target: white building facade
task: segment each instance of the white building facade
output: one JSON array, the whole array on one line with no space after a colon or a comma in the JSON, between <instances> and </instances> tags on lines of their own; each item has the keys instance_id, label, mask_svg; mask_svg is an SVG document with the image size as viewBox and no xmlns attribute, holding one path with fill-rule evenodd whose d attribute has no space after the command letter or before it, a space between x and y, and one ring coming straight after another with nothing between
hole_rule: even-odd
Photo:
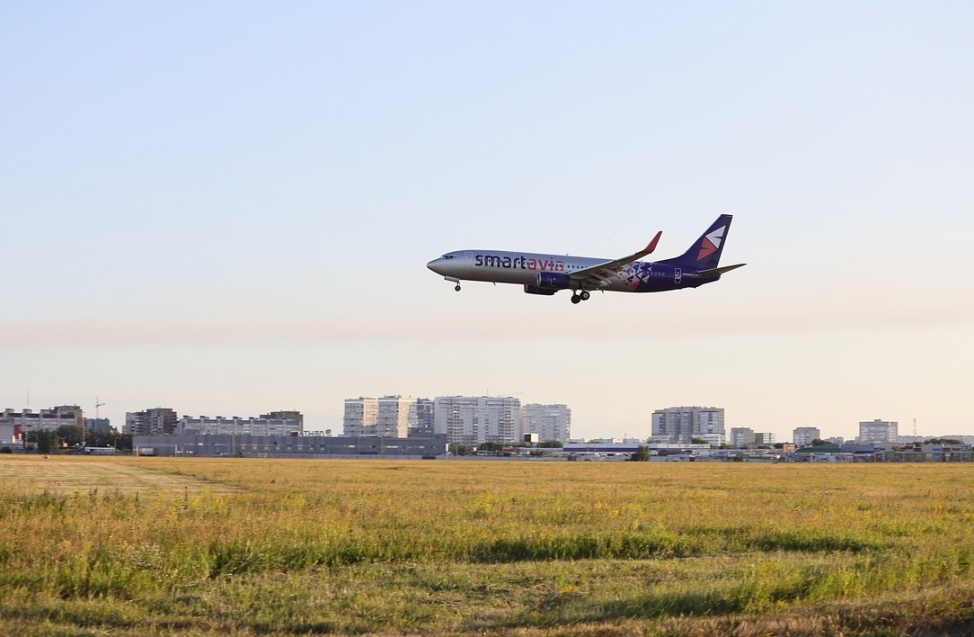
<instances>
[{"instance_id":1,"label":"white building facade","mask_svg":"<svg viewBox=\"0 0 974 637\"><path fill-rule=\"evenodd\" d=\"M434 433L439 434L446 434L450 443L474 446L487 442L512 443L519 440L522 434L520 400L512 397L475 397L451 396L434 399Z\"/></svg>"},{"instance_id":2,"label":"white building facade","mask_svg":"<svg viewBox=\"0 0 974 637\"><path fill-rule=\"evenodd\" d=\"M859 422L859 442L865 443L886 442L896 442L898 435L898 422L892 421L883 421L877 418L875 421Z\"/></svg>"},{"instance_id":3,"label":"white building facade","mask_svg":"<svg viewBox=\"0 0 974 637\"><path fill-rule=\"evenodd\" d=\"M820 429L816 427L798 427L793 430L793 442L795 446L799 448L811 446L813 440L822 439Z\"/></svg>"},{"instance_id":4,"label":"white building facade","mask_svg":"<svg viewBox=\"0 0 974 637\"><path fill-rule=\"evenodd\" d=\"M652 416L652 438L655 440L678 443L690 443L693 437L706 439L710 442L717 440L723 442L725 436L723 408L691 406L693 407L673 407L655 411Z\"/></svg>"},{"instance_id":5,"label":"white building facade","mask_svg":"<svg viewBox=\"0 0 974 637\"><path fill-rule=\"evenodd\" d=\"M29 409L18 411L7 409L0 413L0 424L17 426L21 434L33 431L53 431L64 425L83 427L83 412L79 406L60 406L36 411Z\"/></svg>"},{"instance_id":6,"label":"white building facade","mask_svg":"<svg viewBox=\"0 0 974 637\"><path fill-rule=\"evenodd\" d=\"M536 433L540 442L557 441L566 443L570 440L571 411L565 404L544 405L540 404L526 404L521 409L521 425L522 435Z\"/></svg>"},{"instance_id":7,"label":"white building facade","mask_svg":"<svg viewBox=\"0 0 974 637\"><path fill-rule=\"evenodd\" d=\"M739 449L755 445L755 434L754 429L742 427L730 428L729 443L732 447Z\"/></svg>"},{"instance_id":8,"label":"white building facade","mask_svg":"<svg viewBox=\"0 0 974 637\"><path fill-rule=\"evenodd\" d=\"M176 432L178 417L176 411L170 408L161 408L157 407L139 412L127 412L123 433L135 435L169 435Z\"/></svg>"},{"instance_id":9,"label":"white building facade","mask_svg":"<svg viewBox=\"0 0 974 637\"><path fill-rule=\"evenodd\" d=\"M303 431L302 421L294 418L269 418L265 416L244 418L236 417L213 417L201 416L196 418L185 416L178 420L176 430L177 435L252 435L261 436L284 435L301 435Z\"/></svg>"},{"instance_id":10,"label":"white building facade","mask_svg":"<svg viewBox=\"0 0 974 637\"><path fill-rule=\"evenodd\" d=\"M343 428L344 436L377 436L378 399L370 397L360 397L356 399L346 399L344 407Z\"/></svg>"},{"instance_id":11,"label":"white building facade","mask_svg":"<svg viewBox=\"0 0 974 637\"><path fill-rule=\"evenodd\" d=\"M396 396L384 396L377 400L377 405L375 435L396 438L406 438L411 428L415 429L417 425L417 398Z\"/></svg>"}]
</instances>

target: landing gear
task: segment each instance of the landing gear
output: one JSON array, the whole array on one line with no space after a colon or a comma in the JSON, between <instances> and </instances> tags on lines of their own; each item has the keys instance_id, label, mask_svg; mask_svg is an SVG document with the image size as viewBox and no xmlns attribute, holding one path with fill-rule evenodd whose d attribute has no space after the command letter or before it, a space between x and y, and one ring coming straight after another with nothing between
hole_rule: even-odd
<instances>
[{"instance_id":1,"label":"landing gear","mask_svg":"<svg viewBox=\"0 0 974 637\"><path fill-rule=\"evenodd\" d=\"M445 276L444 279L451 282L455 283L455 288L454 286L455 291L459 292L461 289L460 283L460 279L456 277Z\"/></svg>"},{"instance_id":2,"label":"landing gear","mask_svg":"<svg viewBox=\"0 0 974 637\"><path fill-rule=\"evenodd\" d=\"M454 289L458 292L461 290L461 286L458 284L457 284Z\"/></svg>"},{"instance_id":3,"label":"landing gear","mask_svg":"<svg viewBox=\"0 0 974 637\"><path fill-rule=\"evenodd\" d=\"M583 290L579 292L574 290L570 301L574 304L578 304L579 302L588 300L590 297L590 292L586 290Z\"/></svg>"}]
</instances>

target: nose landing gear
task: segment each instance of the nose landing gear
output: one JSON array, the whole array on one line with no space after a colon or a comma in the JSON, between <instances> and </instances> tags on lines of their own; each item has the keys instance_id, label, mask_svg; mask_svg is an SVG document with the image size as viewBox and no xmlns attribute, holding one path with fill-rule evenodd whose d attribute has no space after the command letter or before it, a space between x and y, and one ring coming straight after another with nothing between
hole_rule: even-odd
<instances>
[{"instance_id":1,"label":"nose landing gear","mask_svg":"<svg viewBox=\"0 0 974 637\"><path fill-rule=\"evenodd\" d=\"M448 277L444 277L445 280L452 282L456 284L454 289L458 292L461 290L460 282L459 278L446 276Z\"/></svg>"}]
</instances>

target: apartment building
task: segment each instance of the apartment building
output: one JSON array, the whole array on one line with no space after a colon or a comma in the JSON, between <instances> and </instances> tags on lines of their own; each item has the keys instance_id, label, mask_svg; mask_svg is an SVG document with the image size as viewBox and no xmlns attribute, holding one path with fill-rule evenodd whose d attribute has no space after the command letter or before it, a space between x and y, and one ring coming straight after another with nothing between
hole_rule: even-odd
<instances>
[{"instance_id":1,"label":"apartment building","mask_svg":"<svg viewBox=\"0 0 974 637\"><path fill-rule=\"evenodd\" d=\"M539 441L559 441L566 444L570 438L571 411L565 404L544 405L531 403L524 405L521 409L521 428L523 434L537 434Z\"/></svg>"},{"instance_id":2,"label":"apartment building","mask_svg":"<svg viewBox=\"0 0 974 637\"><path fill-rule=\"evenodd\" d=\"M343 430L345 436L376 436L376 429L378 413L378 399L371 397L360 397L356 399L346 399L344 405Z\"/></svg>"},{"instance_id":3,"label":"apartment building","mask_svg":"<svg viewBox=\"0 0 974 637\"><path fill-rule=\"evenodd\" d=\"M730 429L728 441L732 448L733 447L739 449L747 447L751 447L755 445L755 433L753 429L744 427L735 427Z\"/></svg>"},{"instance_id":4,"label":"apartment building","mask_svg":"<svg viewBox=\"0 0 974 637\"><path fill-rule=\"evenodd\" d=\"M415 429L417 422L417 402L415 398L396 395L382 397L377 400L376 435L385 437L404 438L408 436L410 429Z\"/></svg>"},{"instance_id":5,"label":"apartment building","mask_svg":"<svg viewBox=\"0 0 974 637\"><path fill-rule=\"evenodd\" d=\"M17 411L9 408L0 413L0 424L16 426L22 434L34 431L53 431L62 426L75 426L81 428L84 422L82 409L74 404L35 411L28 409Z\"/></svg>"},{"instance_id":6,"label":"apartment building","mask_svg":"<svg viewBox=\"0 0 974 637\"><path fill-rule=\"evenodd\" d=\"M662 441L680 443L689 443L695 437L711 440L723 440L725 435L724 422L724 409L712 407L686 406L661 409L654 412L652 416L652 439Z\"/></svg>"},{"instance_id":7,"label":"apartment building","mask_svg":"<svg viewBox=\"0 0 974 637\"><path fill-rule=\"evenodd\" d=\"M510 397L476 397L450 396L434 399L434 430L436 434L446 434L449 442L467 445L479 445L485 442L512 443L519 440L521 436L521 407L519 399Z\"/></svg>"},{"instance_id":8,"label":"apartment building","mask_svg":"<svg viewBox=\"0 0 974 637\"><path fill-rule=\"evenodd\" d=\"M434 432L434 423L435 405L434 401L426 398L418 398L415 405L416 411L416 423L415 427L411 427L408 436L415 437L431 436Z\"/></svg>"},{"instance_id":9,"label":"apartment building","mask_svg":"<svg viewBox=\"0 0 974 637\"><path fill-rule=\"evenodd\" d=\"M821 440L822 438L820 429L816 427L798 427L793 430L793 442L797 448L807 447L812 445L812 441L817 439Z\"/></svg>"},{"instance_id":10,"label":"apartment building","mask_svg":"<svg viewBox=\"0 0 974 637\"><path fill-rule=\"evenodd\" d=\"M892 421L883 421L879 419L871 421L859 422L859 434L858 441L861 443L896 442L898 435L898 422Z\"/></svg>"},{"instance_id":11,"label":"apartment building","mask_svg":"<svg viewBox=\"0 0 974 637\"><path fill-rule=\"evenodd\" d=\"M169 435L175 433L178 417L176 410L158 407L138 412L127 412L125 422L122 433L136 435Z\"/></svg>"},{"instance_id":12,"label":"apartment building","mask_svg":"<svg viewBox=\"0 0 974 637\"><path fill-rule=\"evenodd\" d=\"M184 416L178 420L175 434L180 435L242 435L265 436L301 435L303 431L303 421L296 418L270 418L264 416L243 418L235 416L231 417L210 417L204 416L194 417Z\"/></svg>"}]
</instances>

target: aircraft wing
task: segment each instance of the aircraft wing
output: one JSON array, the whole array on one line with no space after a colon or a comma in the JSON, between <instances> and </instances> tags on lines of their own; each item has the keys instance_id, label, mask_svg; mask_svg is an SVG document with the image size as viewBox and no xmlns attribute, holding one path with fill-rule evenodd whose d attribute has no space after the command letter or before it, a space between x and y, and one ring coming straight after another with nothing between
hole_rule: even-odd
<instances>
[{"instance_id":1,"label":"aircraft wing","mask_svg":"<svg viewBox=\"0 0 974 637\"><path fill-rule=\"evenodd\" d=\"M573 282L581 283L586 287L603 287L609 283L613 277L620 273L625 266L653 252L661 236L660 230L648 245L643 249L631 255L570 273L570 277Z\"/></svg>"}]
</instances>

